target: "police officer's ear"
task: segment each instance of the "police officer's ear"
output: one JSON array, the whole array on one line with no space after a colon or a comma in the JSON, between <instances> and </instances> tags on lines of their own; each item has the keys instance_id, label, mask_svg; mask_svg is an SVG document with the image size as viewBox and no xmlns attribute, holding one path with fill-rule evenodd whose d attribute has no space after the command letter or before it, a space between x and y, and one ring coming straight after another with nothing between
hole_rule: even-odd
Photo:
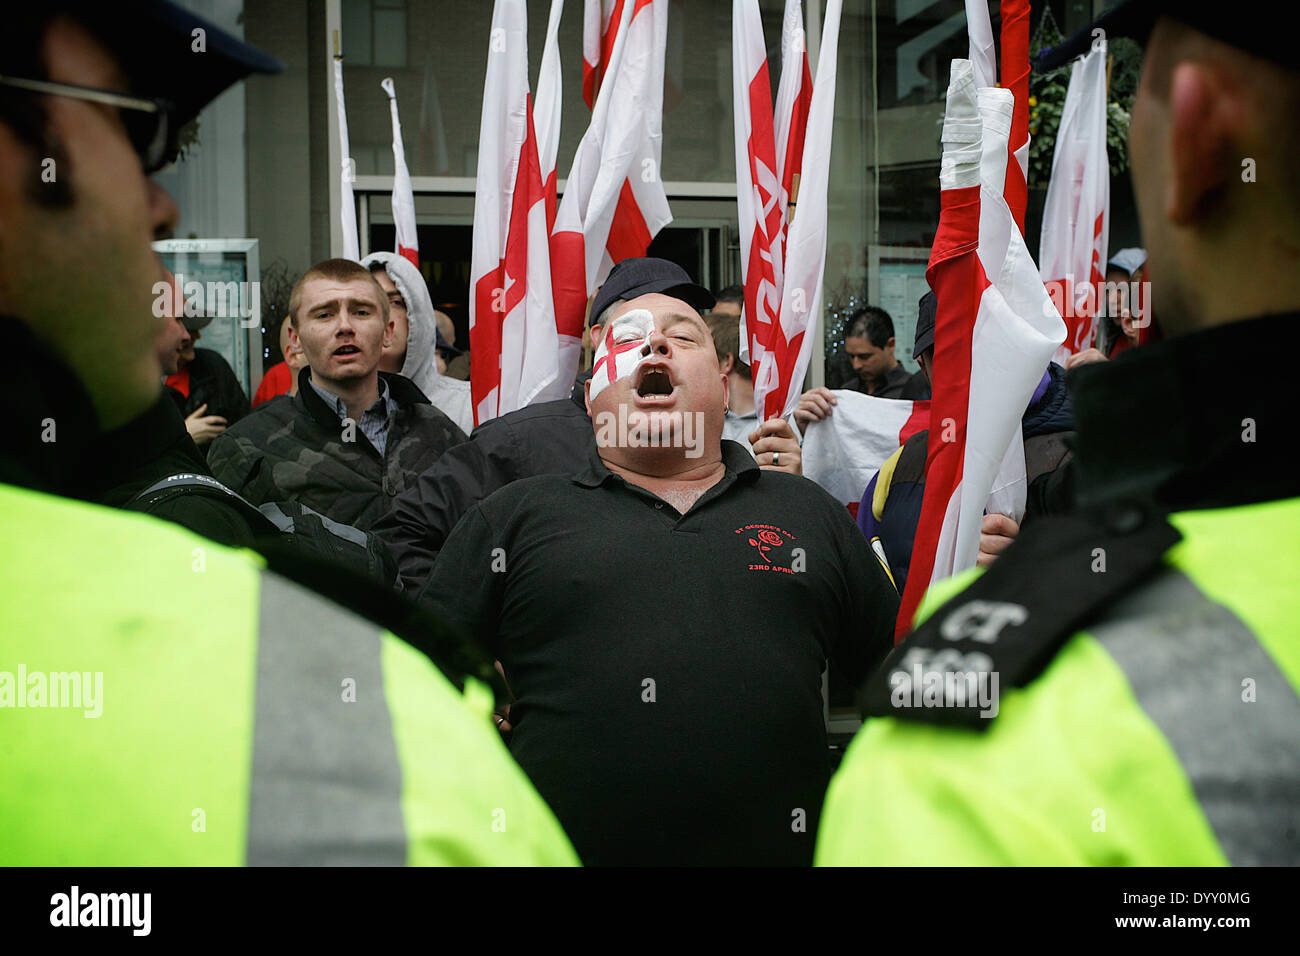
<instances>
[{"instance_id":1,"label":"police officer's ear","mask_svg":"<svg viewBox=\"0 0 1300 956\"><path fill-rule=\"evenodd\" d=\"M1170 171L1164 199L1165 215L1174 225L1191 226L1208 214L1216 198L1228 184L1227 178L1235 169L1235 158L1240 149L1243 118L1249 113L1249 106L1237 92L1238 88L1209 63L1196 60L1185 60L1176 64L1171 71L1169 91L1170 129Z\"/></svg>"}]
</instances>

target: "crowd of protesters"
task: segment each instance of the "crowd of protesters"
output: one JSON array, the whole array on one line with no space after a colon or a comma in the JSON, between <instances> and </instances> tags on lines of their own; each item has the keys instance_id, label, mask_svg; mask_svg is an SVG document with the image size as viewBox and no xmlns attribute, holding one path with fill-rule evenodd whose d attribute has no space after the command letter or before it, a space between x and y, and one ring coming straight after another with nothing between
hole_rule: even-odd
<instances>
[{"instance_id":1,"label":"crowd of protesters","mask_svg":"<svg viewBox=\"0 0 1300 956\"><path fill-rule=\"evenodd\" d=\"M367 666L392 695L394 755L422 725L409 709L462 690L466 674L497 688L492 720L514 763L462 713L445 718L459 758L502 774L527 820L553 813L580 861L593 865L811 864L835 761L828 745L823 680L828 668L842 686L861 687L890 655L925 491L930 435L923 430L898 448L863 490L856 514L801 473L804 434L835 412L836 389L809 389L790 418L760 419L742 341L741 289L704 290L679 264L637 257L616 264L589 304L592 369L579 374L569 397L528 406L474 427L465 357L417 268L398 254L378 253L361 262L330 258L299 277L280 325L281 355L250 400L224 358L197 345L208 319L122 311L123 329L59 337L58 310L35 285L0 281L14 334L29 356L14 414L31 433L4 462L5 484L151 514L194 531L177 553L202 540L260 551L270 567L259 600L264 630L283 615L299 632L258 647L258 702L270 674L336 676L328 655L364 645L334 638L365 619L401 635ZM1079 508L1074 382L1112 364L1122 372L1161 339L1146 286L1147 252L1130 247L1111 257L1107 281L1143 290L1135 301L1105 300L1094 346L1045 370L1020 422L1029 494L1024 526ZM80 202L113 210L114 175L140 195L128 212L139 236L165 236L177 218L172 202L142 175L159 161L110 124L65 112L85 105L71 99L34 118L6 99L0 124L46 123L67 141ZM872 305L851 317L843 342L856 376L840 388L900 401L927 400L934 377L935 295L917 302L914 372L897 360L894 317ZM91 11L71 17L27 14L53 78L71 90L126 83L129 44ZM338 767L307 765L325 752L287 736L274 760L259 749L253 772L337 781ZM130 277L101 277L98 305L123 301L127 278L147 289L160 268L143 237L123 267ZM1004 567L1023 528L1010 515L984 515L979 565ZM294 859L332 834L260 831L270 859ZM3 211L30 202L39 244L67 229L40 201L10 197ZM140 166L124 174L108 160L89 176L98 135ZM31 146L3 141L3 162L18 169ZM224 79L269 68L253 51ZM565 862L565 853L519 850L522 862ZM407 665L414 646L444 674ZM361 802L383 775L352 781ZM49 421L60 429L58 441L33 438ZM297 720L292 699L273 721ZM129 536L153 521L106 530ZM223 81L189 104L195 113ZM354 749L371 753L356 730Z\"/></svg>"}]
</instances>

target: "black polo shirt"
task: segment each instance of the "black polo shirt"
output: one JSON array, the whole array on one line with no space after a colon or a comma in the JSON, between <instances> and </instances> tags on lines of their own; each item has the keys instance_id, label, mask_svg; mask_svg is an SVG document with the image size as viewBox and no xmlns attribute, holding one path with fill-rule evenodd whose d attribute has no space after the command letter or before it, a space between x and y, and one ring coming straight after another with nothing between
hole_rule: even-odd
<instances>
[{"instance_id":1,"label":"black polo shirt","mask_svg":"<svg viewBox=\"0 0 1300 956\"><path fill-rule=\"evenodd\" d=\"M438 612L468 629L503 665L513 693L511 751L555 812L587 864L810 864L828 770L820 679L828 654L855 686L890 649L899 598L843 506L808 479L760 469L740 444L722 442L725 476L684 515L651 493L608 471L592 447L586 469L571 477L552 475L522 479L492 494L464 515L439 555L423 596Z\"/></svg>"}]
</instances>

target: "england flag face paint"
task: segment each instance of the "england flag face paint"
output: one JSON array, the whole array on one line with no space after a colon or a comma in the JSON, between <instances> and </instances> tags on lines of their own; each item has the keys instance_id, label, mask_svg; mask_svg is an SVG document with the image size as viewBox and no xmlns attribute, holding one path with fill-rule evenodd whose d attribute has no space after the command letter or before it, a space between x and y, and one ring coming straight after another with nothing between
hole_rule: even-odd
<instances>
[{"instance_id":1,"label":"england flag face paint","mask_svg":"<svg viewBox=\"0 0 1300 956\"><path fill-rule=\"evenodd\" d=\"M620 379L633 374L638 366L653 354L650 344L650 337L655 328L654 316L647 309L632 309L611 321L606 328L604 337L595 354L589 397L594 400L603 389Z\"/></svg>"}]
</instances>

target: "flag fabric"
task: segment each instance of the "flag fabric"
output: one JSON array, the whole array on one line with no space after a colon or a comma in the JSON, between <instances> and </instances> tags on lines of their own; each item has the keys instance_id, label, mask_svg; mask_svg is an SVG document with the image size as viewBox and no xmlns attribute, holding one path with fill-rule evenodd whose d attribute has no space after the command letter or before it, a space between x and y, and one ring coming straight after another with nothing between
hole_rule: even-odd
<instances>
[{"instance_id":1,"label":"flag fabric","mask_svg":"<svg viewBox=\"0 0 1300 956\"><path fill-rule=\"evenodd\" d=\"M421 97L418 142L418 165L425 170L432 166L433 175L449 175L451 171L439 94L433 70L432 57L428 56L425 60ZM432 144L432 157L428 156L425 144Z\"/></svg>"},{"instance_id":2,"label":"flag fabric","mask_svg":"<svg viewBox=\"0 0 1300 956\"><path fill-rule=\"evenodd\" d=\"M475 425L528 404L555 380L559 368L552 295L546 210L528 81L526 9L524 0L495 0L492 18L480 128L471 267L470 334L472 399Z\"/></svg>"},{"instance_id":3,"label":"flag fabric","mask_svg":"<svg viewBox=\"0 0 1300 956\"><path fill-rule=\"evenodd\" d=\"M968 57L972 64L976 89L996 86L998 77L996 59L995 44L987 0L965 0L969 47Z\"/></svg>"},{"instance_id":4,"label":"flag fabric","mask_svg":"<svg viewBox=\"0 0 1300 956\"><path fill-rule=\"evenodd\" d=\"M779 321L780 294L783 281L781 248L786 233L779 204L780 183L777 176L775 135L769 73L760 14L756 0L733 0L733 81L738 219L744 286L739 358L755 369L766 355L772 327Z\"/></svg>"},{"instance_id":5,"label":"flag fabric","mask_svg":"<svg viewBox=\"0 0 1300 956\"><path fill-rule=\"evenodd\" d=\"M830 415L807 426L801 453L803 474L846 505L857 505L872 477L890 455L915 434L929 426L930 403L881 398L849 390L834 390L837 403Z\"/></svg>"},{"instance_id":6,"label":"flag fabric","mask_svg":"<svg viewBox=\"0 0 1300 956\"><path fill-rule=\"evenodd\" d=\"M419 264L418 245L413 191L409 171L407 167L393 79L389 77L382 80L381 85L388 97L390 106L393 139L392 146L394 158L394 182L391 203L394 222L396 251L418 268Z\"/></svg>"},{"instance_id":7,"label":"flag fabric","mask_svg":"<svg viewBox=\"0 0 1300 956\"><path fill-rule=\"evenodd\" d=\"M781 49L782 53L782 69L774 110L776 178L778 183L777 206L781 216L782 249L788 237L788 229L797 199L812 96L812 83L807 54L801 0L787 0L783 19Z\"/></svg>"},{"instance_id":8,"label":"flag fabric","mask_svg":"<svg viewBox=\"0 0 1300 956\"><path fill-rule=\"evenodd\" d=\"M1067 336L1055 359L1062 364L1072 354L1086 349L1092 345L1108 247L1109 170L1106 145L1106 47L1104 38L1098 38L1089 54L1074 63L1059 126L1045 205L1039 251L1039 268L1067 325Z\"/></svg>"},{"instance_id":9,"label":"flag fabric","mask_svg":"<svg viewBox=\"0 0 1300 956\"><path fill-rule=\"evenodd\" d=\"M557 208L557 156L561 129L562 103L561 97L562 73L559 52L558 31L564 5L563 0L552 0L538 79L534 113L540 171L546 198L548 232L554 226Z\"/></svg>"},{"instance_id":10,"label":"flag fabric","mask_svg":"<svg viewBox=\"0 0 1300 956\"><path fill-rule=\"evenodd\" d=\"M987 89L977 94L970 60L953 60L947 96L940 175L941 214L926 277L937 298L933 392L927 450L926 485L908 579L901 600L896 635L905 635L928 585L974 565L978 550L981 518L1020 427L1021 417L1049 359L1064 336L1064 325L1053 311L1002 192L1012 101L1007 90Z\"/></svg>"},{"instance_id":11,"label":"flag fabric","mask_svg":"<svg viewBox=\"0 0 1300 956\"><path fill-rule=\"evenodd\" d=\"M360 260L355 204L353 193L354 169L350 155L349 139L344 94L342 56L336 55L333 62L334 70L334 86L341 160L340 220L342 239L342 257L354 261Z\"/></svg>"},{"instance_id":12,"label":"flag fabric","mask_svg":"<svg viewBox=\"0 0 1300 956\"><path fill-rule=\"evenodd\" d=\"M797 405L815 338L820 333L828 217L827 201L836 84L838 39L842 0L829 0L825 8L819 59L809 110L800 177L798 214L790 221L784 246L783 281L779 322L774 324L767 354L755 373L755 402L766 418L791 415Z\"/></svg>"},{"instance_id":13,"label":"flag fabric","mask_svg":"<svg viewBox=\"0 0 1300 956\"><path fill-rule=\"evenodd\" d=\"M585 0L583 26L583 97L588 107L593 110L602 80L607 70L617 32L622 21L624 0Z\"/></svg>"},{"instance_id":14,"label":"flag fabric","mask_svg":"<svg viewBox=\"0 0 1300 956\"><path fill-rule=\"evenodd\" d=\"M672 218L661 174L662 142L662 105L668 0L630 0L614 7L621 20L611 20L607 35L612 37L605 82L600 84L589 125L575 153L552 231L552 266L556 326L560 336L561 366L557 384L567 386L577 371L587 302L616 262L644 255L652 239Z\"/></svg>"},{"instance_id":15,"label":"flag fabric","mask_svg":"<svg viewBox=\"0 0 1300 956\"><path fill-rule=\"evenodd\" d=\"M735 104L738 212L746 290L741 351L753 371L755 402L763 420L793 413L821 321L827 226L827 198L841 1L831 0L826 6L817 80L809 86L800 4L788 1L783 26L783 75L772 125L767 124L771 91L756 0L733 0L733 89ZM794 217L796 191L800 212Z\"/></svg>"},{"instance_id":16,"label":"flag fabric","mask_svg":"<svg viewBox=\"0 0 1300 956\"><path fill-rule=\"evenodd\" d=\"M1023 236L1028 199L1027 182L1027 167L1030 141L1028 129L1029 113L1029 90L1030 0L1000 0L1002 51L1002 85L1014 95L1014 109L1010 131L1004 196L1018 227Z\"/></svg>"}]
</instances>

